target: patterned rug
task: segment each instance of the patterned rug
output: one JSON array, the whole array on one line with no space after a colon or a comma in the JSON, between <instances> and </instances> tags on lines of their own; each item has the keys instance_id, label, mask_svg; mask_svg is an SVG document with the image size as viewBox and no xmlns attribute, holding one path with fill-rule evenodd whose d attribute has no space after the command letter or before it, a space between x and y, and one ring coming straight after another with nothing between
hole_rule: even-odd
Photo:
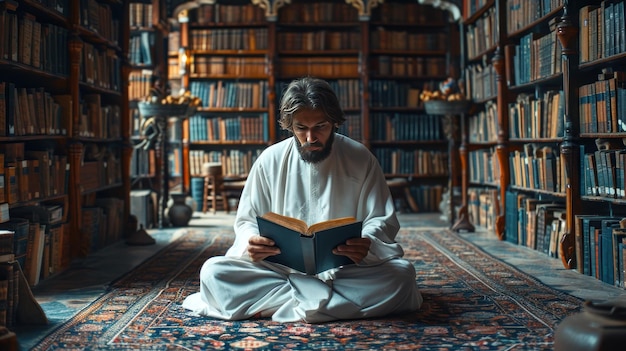
<instances>
[{"instance_id":1,"label":"patterned rug","mask_svg":"<svg viewBox=\"0 0 626 351\"><path fill-rule=\"evenodd\" d=\"M406 251L405 257L414 262L418 275L417 281L424 297L423 308L414 314L369 320L341 321L321 324L291 323L281 324L266 319L231 322L193 316L180 306L185 297L199 290L198 273L202 264L208 257L223 254L233 240L233 233L191 231L111 285L110 291L55 330L35 346L33 350L263 350L546 350L552 350L555 326L568 315L578 311L583 301L553 289L522 272L492 257L454 233L444 230L422 231L406 228L398 236Z\"/></svg>"}]
</instances>

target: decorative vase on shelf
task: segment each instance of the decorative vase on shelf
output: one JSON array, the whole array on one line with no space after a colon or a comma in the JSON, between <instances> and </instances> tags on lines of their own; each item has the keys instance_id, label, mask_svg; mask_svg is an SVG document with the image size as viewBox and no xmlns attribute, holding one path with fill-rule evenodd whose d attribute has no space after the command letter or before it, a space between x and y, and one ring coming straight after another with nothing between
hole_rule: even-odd
<instances>
[{"instance_id":1,"label":"decorative vase on shelf","mask_svg":"<svg viewBox=\"0 0 626 351\"><path fill-rule=\"evenodd\" d=\"M193 114L196 110L197 106L193 105L189 103L173 104L164 104L143 102L139 102L138 105L141 115L145 117L149 116L166 117L173 117L186 118Z\"/></svg>"},{"instance_id":2,"label":"decorative vase on shelf","mask_svg":"<svg viewBox=\"0 0 626 351\"><path fill-rule=\"evenodd\" d=\"M427 114L434 115L458 115L466 113L470 110L472 104L472 100L455 100L451 101L443 100L430 100L424 102L424 106Z\"/></svg>"},{"instance_id":3,"label":"decorative vase on shelf","mask_svg":"<svg viewBox=\"0 0 626 351\"><path fill-rule=\"evenodd\" d=\"M193 210L186 202L187 195L183 193L171 193L170 196L172 200L171 204L167 210L167 214L170 224L175 227L182 227L187 226L193 214Z\"/></svg>"}]
</instances>

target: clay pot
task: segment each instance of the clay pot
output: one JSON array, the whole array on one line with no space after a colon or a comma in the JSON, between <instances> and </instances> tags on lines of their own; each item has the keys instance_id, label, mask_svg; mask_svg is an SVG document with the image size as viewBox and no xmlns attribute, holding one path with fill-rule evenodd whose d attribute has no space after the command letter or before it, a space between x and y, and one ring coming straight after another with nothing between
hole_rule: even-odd
<instances>
[{"instance_id":1,"label":"clay pot","mask_svg":"<svg viewBox=\"0 0 626 351\"><path fill-rule=\"evenodd\" d=\"M170 224L175 227L182 227L187 226L191 218L193 213L193 209L186 203L186 194L180 193L173 193L169 195L171 196L172 202L167 211L167 214Z\"/></svg>"},{"instance_id":2,"label":"clay pot","mask_svg":"<svg viewBox=\"0 0 626 351\"><path fill-rule=\"evenodd\" d=\"M618 301L598 303L588 301L584 303L582 312L568 316L561 322L557 328L555 336L554 351L575 351L579 350L592 351L602 351L623 350L626 343L626 301Z\"/></svg>"}]
</instances>

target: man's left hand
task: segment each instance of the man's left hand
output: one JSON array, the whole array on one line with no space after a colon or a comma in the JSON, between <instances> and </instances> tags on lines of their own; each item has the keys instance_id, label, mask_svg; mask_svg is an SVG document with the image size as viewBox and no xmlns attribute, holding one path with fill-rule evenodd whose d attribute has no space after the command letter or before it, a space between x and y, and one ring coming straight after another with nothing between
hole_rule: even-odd
<instances>
[{"instance_id":1,"label":"man's left hand","mask_svg":"<svg viewBox=\"0 0 626 351\"><path fill-rule=\"evenodd\" d=\"M360 263L367 255L372 241L368 238L363 237L359 238L348 239L345 244L337 246L333 251L334 254L346 256L356 263Z\"/></svg>"}]
</instances>

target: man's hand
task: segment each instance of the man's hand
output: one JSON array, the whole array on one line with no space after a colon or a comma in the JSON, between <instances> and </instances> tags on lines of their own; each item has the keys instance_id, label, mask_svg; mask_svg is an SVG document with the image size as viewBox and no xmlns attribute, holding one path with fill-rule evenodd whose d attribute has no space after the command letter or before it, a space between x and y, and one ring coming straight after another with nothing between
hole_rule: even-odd
<instances>
[{"instance_id":1,"label":"man's hand","mask_svg":"<svg viewBox=\"0 0 626 351\"><path fill-rule=\"evenodd\" d=\"M362 237L360 238L356 238L348 239L344 245L339 245L333 250L333 254L346 256L356 263L360 263L367 255L372 241L368 238Z\"/></svg>"},{"instance_id":2,"label":"man's hand","mask_svg":"<svg viewBox=\"0 0 626 351\"><path fill-rule=\"evenodd\" d=\"M255 235L249 239L249 244L247 250L249 255L251 259L255 262L263 260L268 257L280 254L280 248L276 247L274 241L268 238L259 235Z\"/></svg>"}]
</instances>

